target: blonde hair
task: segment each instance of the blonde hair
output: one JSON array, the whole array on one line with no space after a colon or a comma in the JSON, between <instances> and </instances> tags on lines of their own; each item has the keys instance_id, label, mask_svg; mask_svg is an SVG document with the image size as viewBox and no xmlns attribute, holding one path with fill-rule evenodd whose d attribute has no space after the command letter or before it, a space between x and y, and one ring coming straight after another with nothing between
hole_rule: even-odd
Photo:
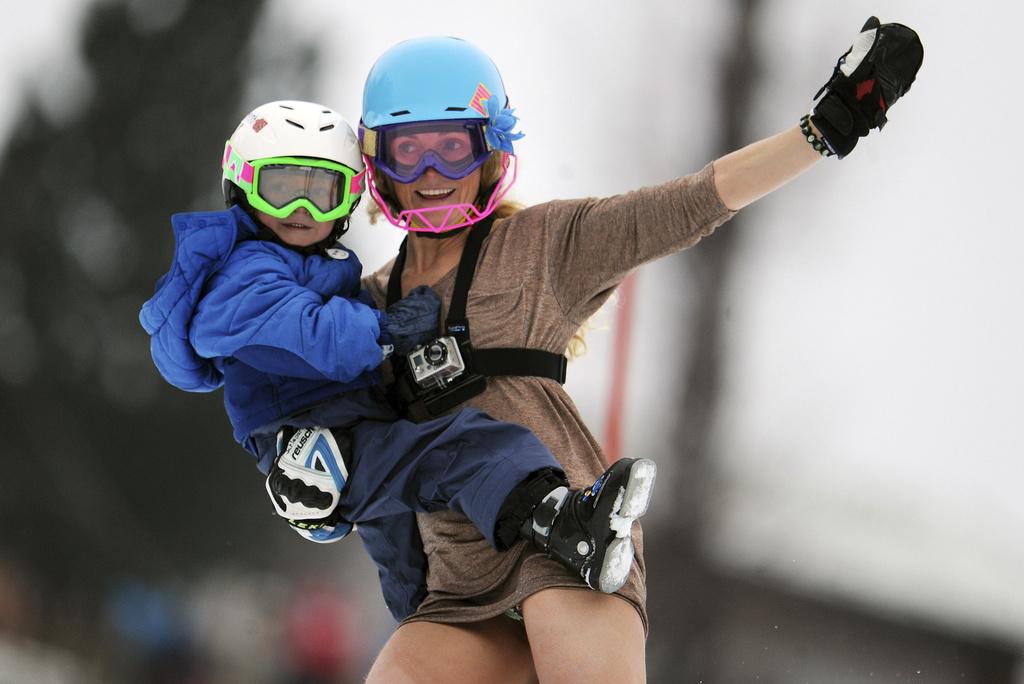
<instances>
[{"instance_id":1,"label":"blonde hair","mask_svg":"<svg viewBox=\"0 0 1024 684\"><path fill-rule=\"evenodd\" d=\"M569 342L565 355L570 361L577 359L586 354L588 348L585 338L585 333L593 327L588 319L581 325L573 335Z\"/></svg>"},{"instance_id":2,"label":"blonde hair","mask_svg":"<svg viewBox=\"0 0 1024 684\"><path fill-rule=\"evenodd\" d=\"M503 156L495 151L481 167L480 180L480 191L475 201L477 207L485 206L492 192L501 180L503 171ZM403 210L397 200L392 179L383 173L374 173L374 183L377 191L395 215ZM574 334L569 342L565 354L569 360L577 359L588 351L584 333L592 327L588 320ZM524 208L520 203L505 199L500 202L491 215L498 219L508 218ZM374 225L383 214L382 210L374 201L368 207L370 223Z\"/></svg>"}]
</instances>

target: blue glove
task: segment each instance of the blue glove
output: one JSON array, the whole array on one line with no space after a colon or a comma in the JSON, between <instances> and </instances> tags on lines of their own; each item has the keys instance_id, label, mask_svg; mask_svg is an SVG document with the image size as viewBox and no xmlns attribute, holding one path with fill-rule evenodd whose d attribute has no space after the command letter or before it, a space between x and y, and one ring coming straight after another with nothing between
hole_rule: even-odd
<instances>
[{"instance_id":1,"label":"blue glove","mask_svg":"<svg viewBox=\"0 0 1024 684\"><path fill-rule=\"evenodd\" d=\"M427 286L420 286L410 291L408 295L387 309L384 325L386 333L397 354L407 354L417 347L438 338L439 323L441 302L437 294Z\"/></svg>"}]
</instances>

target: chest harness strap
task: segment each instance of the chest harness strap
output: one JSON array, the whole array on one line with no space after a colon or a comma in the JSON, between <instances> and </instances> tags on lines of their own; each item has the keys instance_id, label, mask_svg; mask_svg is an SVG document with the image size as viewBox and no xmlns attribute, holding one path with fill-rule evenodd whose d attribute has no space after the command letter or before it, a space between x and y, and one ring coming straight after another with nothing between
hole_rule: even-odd
<instances>
[{"instance_id":1,"label":"chest harness strap","mask_svg":"<svg viewBox=\"0 0 1024 684\"><path fill-rule=\"evenodd\" d=\"M459 263L450 304L445 322L445 334L456 339L466 365L468 379L481 376L535 376L553 379L563 385L566 378L567 359L564 355L537 349L521 348L502 348L474 349L471 343L470 326L466 313L467 301L483 242L489 234L493 219L489 217L472 228L469 232ZM405 265L408 237L402 243L388 281L387 302L388 307L401 298L401 275ZM482 383L474 395L483 391L486 383Z\"/></svg>"}]
</instances>

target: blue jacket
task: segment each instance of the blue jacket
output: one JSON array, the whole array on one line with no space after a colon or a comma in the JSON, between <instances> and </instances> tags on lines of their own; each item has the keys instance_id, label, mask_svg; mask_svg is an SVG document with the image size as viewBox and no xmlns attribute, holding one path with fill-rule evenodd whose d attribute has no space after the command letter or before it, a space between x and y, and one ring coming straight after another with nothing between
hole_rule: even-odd
<instances>
[{"instance_id":1,"label":"blue jacket","mask_svg":"<svg viewBox=\"0 0 1024 684\"><path fill-rule=\"evenodd\" d=\"M246 438L253 429L297 412L334 395L379 382L377 368L382 360L380 311L352 298L359 296L361 264L351 251L345 259L303 255L276 243L257 239L258 229L251 217L236 206L226 211L177 214L172 217L175 251L170 271L158 280L155 295L142 306L140 321L151 338L151 353L157 368L168 382L186 391L207 392L225 386L225 405L237 441L253 451Z\"/></svg>"}]
</instances>

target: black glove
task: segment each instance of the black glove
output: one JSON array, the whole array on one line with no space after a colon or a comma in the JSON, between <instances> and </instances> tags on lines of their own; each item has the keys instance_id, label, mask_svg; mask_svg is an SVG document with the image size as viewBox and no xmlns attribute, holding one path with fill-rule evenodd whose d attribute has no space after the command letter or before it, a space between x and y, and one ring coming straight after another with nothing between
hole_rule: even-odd
<instances>
[{"instance_id":1,"label":"black glove","mask_svg":"<svg viewBox=\"0 0 1024 684\"><path fill-rule=\"evenodd\" d=\"M421 345L436 339L438 335L441 302L436 293L426 285L412 289L407 296L395 303L386 310L385 330L396 353L404 355Z\"/></svg>"},{"instance_id":2,"label":"black glove","mask_svg":"<svg viewBox=\"0 0 1024 684\"><path fill-rule=\"evenodd\" d=\"M814 99L825 93L813 110L811 120L821 133L825 143L840 159L852 152L860 137L866 136L872 128L882 129L887 121L886 113L904 93L909 90L923 61L923 46L916 32L904 25L895 23L880 24L877 17L872 16L867 21L849 50L840 57L828 82L819 90Z\"/></svg>"}]
</instances>

